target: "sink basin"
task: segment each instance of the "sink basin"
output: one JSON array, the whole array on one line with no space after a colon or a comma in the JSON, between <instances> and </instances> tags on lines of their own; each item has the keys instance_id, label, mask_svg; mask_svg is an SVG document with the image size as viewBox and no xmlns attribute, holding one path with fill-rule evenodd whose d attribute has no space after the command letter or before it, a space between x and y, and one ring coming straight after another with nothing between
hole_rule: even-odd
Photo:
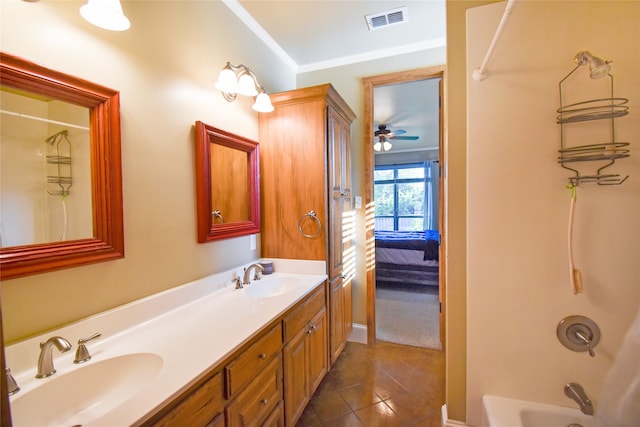
<instances>
[{"instance_id":1,"label":"sink basin","mask_svg":"<svg viewBox=\"0 0 640 427\"><path fill-rule=\"evenodd\" d=\"M86 424L112 410L143 388L161 369L163 361L160 356L150 353L135 353L97 361L90 361L63 375L58 374L42 380L43 384L23 395L17 394L11 401L13 427L28 426L74 426Z\"/></svg>"},{"instance_id":2,"label":"sink basin","mask_svg":"<svg viewBox=\"0 0 640 427\"><path fill-rule=\"evenodd\" d=\"M258 281L254 281L245 287L245 293L252 298L263 298L279 296L294 290L299 287L299 280L291 277L279 277L277 278L262 279Z\"/></svg>"}]
</instances>

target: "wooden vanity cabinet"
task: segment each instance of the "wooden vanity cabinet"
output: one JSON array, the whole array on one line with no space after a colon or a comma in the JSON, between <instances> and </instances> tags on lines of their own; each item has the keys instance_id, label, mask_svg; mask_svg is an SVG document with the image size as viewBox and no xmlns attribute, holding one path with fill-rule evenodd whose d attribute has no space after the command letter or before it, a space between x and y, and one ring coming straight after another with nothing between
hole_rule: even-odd
<instances>
[{"instance_id":1,"label":"wooden vanity cabinet","mask_svg":"<svg viewBox=\"0 0 640 427\"><path fill-rule=\"evenodd\" d=\"M328 340L326 298L326 292L324 286L318 290L286 317L283 321L285 336L285 345L283 350L284 368L284 379L285 425L293 427L303 412L310 399L329 369L327 344Z\"/></svg>"},{"instance_id":2,"label":"wooden vanity cabinet","mask_svg":"<svg viewBox=\"0 0 640 427\"><path fill-rule=\"evenodd\" d=\"M327 274L332 285L338 280L348 284L338 292L330 292L328 309L330 322L330 364L340 355L351 330L351 286L354 259L346 260L344 255L350 253L354 228L351 184L350 133L355 114L329 83L270 95L275 111L259 115L261 162L262 225L261 242L262 256L269 258L324 260L327 264Z\"/></svg>"},{"instance_id":3,"label":"wooden vanity cabinet","mask_svg":"<svg viewBox=\"0 0 640 427\"><path fill-rule=\"evenodd\" d=\"M329 369L328 354L327 282L316 287L311 293L268 325L234 353L214 366L198 381L173 401L134 425L139 426L182 427L245 427L249 426L272 427L293 427L305 408L309 400Z\"/></svg>"},{"instance_id":4,"label":"wooden vanity cabinet","mask_svg":"<svg viewBox=\"0 0 640 427\"><path fill-rule=\"evenodd\" d=\"M214 374L202 383L191 388L164 408L150 420L142 424L146 426L169 427L234 427L270 425L284 427L284 421L273 424L274 420L283 420L282 412L283 394L282 351L283 336L281 320L277 322L260 333L241 349L213 369Z\"/></svg>"}]
</instances>

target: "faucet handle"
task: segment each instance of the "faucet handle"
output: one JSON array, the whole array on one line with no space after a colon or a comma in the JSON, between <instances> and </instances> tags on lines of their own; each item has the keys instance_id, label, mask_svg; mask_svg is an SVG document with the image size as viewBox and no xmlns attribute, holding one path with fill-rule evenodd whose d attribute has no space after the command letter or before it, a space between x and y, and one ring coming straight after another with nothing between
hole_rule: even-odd
<instances>
[{"instance_id":1,"label":"faucet handle","mask_svg":"<svg viewBox=\"0 0 640 427\"><path fill-rule=\"evenodd\" d=\"M11 373L11 371L8 367L6 368L5 368L7 380L8 395L12 395L20 391L20 387L18 385L16 381Z\"/></svg>"},{"instance_id":2,"label":"faucet handle","mask_svg":"<svg viewBox=\"0 0 640 427\"><path fill-rule=\"evenodd\" d=\"M587 347L588 352L591 357L595 357L595 353L593 349L592 350L591 340L588 338L584 336L582 332L578 330L578 331L575 332L575 336Z\"/></svg>"},{"instance_id":3,"label":"faucet handle","mask_svg":"<svg viewBox=\"0 0 640 427\"><path fill-rule=\"evenodd\" d=\"M82 338L78 340L78 346L75 357L74 362L76 364L84 363L92 358L85 344L88 342L101 336L101 333L96 333L86 338Z\"/></svg>"}]
</instances>

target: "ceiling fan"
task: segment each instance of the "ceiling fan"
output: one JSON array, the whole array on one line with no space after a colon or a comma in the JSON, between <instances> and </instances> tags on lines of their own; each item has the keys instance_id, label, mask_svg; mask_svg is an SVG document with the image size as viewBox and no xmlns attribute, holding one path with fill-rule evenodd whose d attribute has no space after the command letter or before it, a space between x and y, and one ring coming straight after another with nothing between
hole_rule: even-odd
<instances>
[{"instance_id":1,"label":"ceiling fan","mask_svg":"<svg viewBox=\"0 0 640 427\"><path fill-rule=\"evenodd\" d=\"M382 124L378 126L378 130L374 131L374 136L379 139L374 143L374 151L388 151L392 148L392 144L388 140L416 140L420 138L417 136L413 136L403 135L407 131L399 129L392 131L385 125Z\"/></svg>"}]
</instances>

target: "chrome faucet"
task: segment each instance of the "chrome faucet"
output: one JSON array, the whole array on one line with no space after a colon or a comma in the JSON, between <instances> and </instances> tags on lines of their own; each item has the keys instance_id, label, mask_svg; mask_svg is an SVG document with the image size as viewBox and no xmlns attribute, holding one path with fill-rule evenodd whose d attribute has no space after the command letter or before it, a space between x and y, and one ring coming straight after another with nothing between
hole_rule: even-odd
<instances>
[{"instance_id":1,"label":"chrome faucet","mask_svg":"<svg viewBox=\"0 0 640 427\"><path fill-rule=\"evenodd\" d=\"M254 263L247 267L244 271L243 279L242 284L245 285L250 283L250 278L249 280L251 270L255 268L255 274L254 272L253 280L260 280L261 277L260 274L264 269L264 267L258 263Z\"/></svg>"},{"instance_id":2,"label":"chrome faucet","mask_svg":"<svg viewBox=\"0 0 640 427\"><path fill-rule=\"evenodd\" d=\"M52 354L54 345L61 353L71 350L71 344L66 339L59 336L55 336L48 339L47 341L40 344L41 349L38 362L38 370L36 378L44 378L53 375L56 371L53 364L53 356Z\"/></svg>"},{"instance_id":3,"label":"chrome faucet","mask_svg":"<svg viewBox=\"0 0 640 427\"><path fill-rule=\"evenodd\" d=\"M18 385L16 381L11 373L10 369L7 367L5 370L7 381L8 395L12 395L20 391L20 387Z\"/></svg>"},{"instance_id":4,"label":"chrome faucet","mask_svg":"<svg viewBox=\"0 0 640 427\"><path fill-rule=\"evenodd\" d=\"M593 415L594 411L593 405L591 401L586 394L583 387L579 384L575 383L569 383L565 385L564 390L565 395L578 403L580 407L581 412L587 415Z\"/></svg>"}]
</instances>

